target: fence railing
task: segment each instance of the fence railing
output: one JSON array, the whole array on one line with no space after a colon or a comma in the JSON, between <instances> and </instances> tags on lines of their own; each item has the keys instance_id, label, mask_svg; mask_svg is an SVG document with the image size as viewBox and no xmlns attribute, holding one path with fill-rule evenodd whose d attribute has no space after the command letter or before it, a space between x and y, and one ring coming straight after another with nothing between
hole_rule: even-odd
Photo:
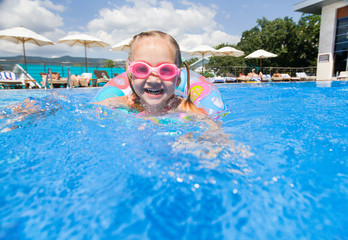
<instances>
[{"instance_id":1,"label":"fence railing","mask_svg":"<svg viewBox=\"0 0 348 240\"><path fill-rule=\"evenodd\" d=\"M111 67L105 68L104 63L89 63L86 71L85 63L69 62L53 62L27 61L28 66L31 65L32 67L29 72L37 72L37 75L40 71L46 73L49 67L55 71L59 71L62 77L67 77L67 73L69 66L72 70L72 74L78 75L84 72L93 72L93 70L103 70L107 69L107 71L112 78L114 73L119 73L120 69L125 70L125 63L115 63L115 66ZM316 75L316 66L311 67L262 67L261 71L265 74L283 73L287 73L291 76L296 76L296 72L306 72L307 75L312 76ZM20 64L24 67L24 62L19 60L0 60L0 71L13 71L15 65ZM233 74L234 76L238 76L241 74L245 75L252 71L250 66L228 66L228 70L229 74ZM226 65L218 65L212 66L210 65L205 67L207 71L211 71L215 73L219 72L224 74L219 75L226 75L227 70ZM34 74L33 74L34 79L39 76ZM197 71L200 73L202 71Z\"/></svg>"},{"instance_id":2,"label":"fence railing","mask_svg":"<svg viewBox=\"0 0 348 240\"><path fill-rule=\"evenodd\" d=\"M314 67L262 67L260 71L264 74L270 74L272 75L276 73L282 73L280 74L286 73L290 75L291 76L296 76L297 71L298 72L304 72L309 76L315 76L317 67L313 66ZM241 74L246 75L251 72L252 68L253 67L247 66L228 66L228 73L231 75L238 76ZM222 75L226 76L227 70L227 66L216 65L214 66L210 65L206 67L207 72L208 71L224 73L220 75ZM258 74L259 70L259 69L255 70Z\"/></svg>"},{"instance_id":3,"label":"fence railing","mask_svg":"<svg viewBox=\"0 0 348 240\"><path fill-rule=\"evenodd\" d=\"M119 69L125 69L125 63L115 63L115 65L111 67L105 67L105 63L88 63L87 70L85 64L86 63L72 62L59 62L51 61L53 62L31 61L27 61L27 66L34 67L34 69L30 69L35 71L36 66L38 71L47 72L48 68L54 67L55 71L59 71L62 76L67 77L67 72L69 67L73 67L76 72L75 74L79 74L83 72L93 72L93 70L98 70L102 69L103 70L107 69L110 76L113 76L113 73L118 73ZM0 59L0 71L12 71L16 64L20 64L24 69L24 61L18 60L8 60ZM29 72L29 68L28 71Z\"/></svg>"}]
</instances>

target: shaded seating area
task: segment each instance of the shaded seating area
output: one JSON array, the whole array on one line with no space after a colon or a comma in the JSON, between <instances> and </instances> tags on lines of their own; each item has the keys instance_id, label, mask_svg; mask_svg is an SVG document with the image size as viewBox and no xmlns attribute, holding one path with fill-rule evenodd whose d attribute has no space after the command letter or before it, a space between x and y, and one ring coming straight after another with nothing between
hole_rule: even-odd
<instances>
[{"instance_id":1,"label":"shaded seating area","mask_svg":"<svg viewBox=\"0 0 348 240\"><path fill-rule=\"evenodd\" d=\"M96 77L96 79L92 79L91 82L91 86L95 86L95 87L99 86L99 83L104 83L104 84L108 82L110 80L111 80L107 72L108 71L102 70L94 70L94 74Z\"/></svg>"}]
</instances>

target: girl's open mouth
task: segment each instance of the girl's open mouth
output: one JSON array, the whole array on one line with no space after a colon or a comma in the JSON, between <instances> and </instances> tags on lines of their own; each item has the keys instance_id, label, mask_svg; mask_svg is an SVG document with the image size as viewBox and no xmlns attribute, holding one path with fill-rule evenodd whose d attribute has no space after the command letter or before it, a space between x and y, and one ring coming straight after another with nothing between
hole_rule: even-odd
<instances>
[{"instance_id":1,"label":"girl's open mouth","mask_svg":"<svg viewBox=\"0 0 348 240\"><path fill-rule=\"evenodd\" d=\"M163 93L163 89L155 89L145 88L144 91L149 94L154 95L159 95Z\"/></svg>"}]
</instances>

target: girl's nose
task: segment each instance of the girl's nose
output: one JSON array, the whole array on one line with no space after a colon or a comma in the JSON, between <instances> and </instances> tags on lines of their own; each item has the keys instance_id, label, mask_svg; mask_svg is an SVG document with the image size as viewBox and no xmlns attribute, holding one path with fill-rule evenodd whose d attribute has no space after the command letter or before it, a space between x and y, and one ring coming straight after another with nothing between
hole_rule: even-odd
<instances>
[{"instance_id":1,"label":"girl's nose","mask_svg":"<svg viewBox=\"0 0 348 240\"><path fill-rule=\"evenodd\" d=\"M156 82L160 83L161 81L161 80L158 75L157 73L153 72L152 72L148 78L149 81Z\"/></svg>"}]
</instances>

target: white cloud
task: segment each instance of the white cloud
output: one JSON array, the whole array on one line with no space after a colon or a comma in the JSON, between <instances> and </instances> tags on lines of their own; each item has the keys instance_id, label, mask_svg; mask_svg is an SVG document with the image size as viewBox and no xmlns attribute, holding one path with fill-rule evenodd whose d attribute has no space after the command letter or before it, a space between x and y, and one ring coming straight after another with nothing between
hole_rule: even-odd
<instances>
[{"instance_id":1,"label":"white cloud","mask_svg":"<svg viewBox=\"0 0 348 240\"><path fill-rule=\"evenodd\" d=\"M60 12L63 12L65 10L65 6L61 5L54 4L49 0L42 0L41 2L42 6L47 8L48 9Z\"/></svg>"},{"instance_id":2,"label":"white cloud","mask_svg":"<svg viewBox=\"0 0 348 240\"><path fill-rule=\"evenodd\" d=\"M180 41L180 45L181 45L188 49L192 48L198 45L206 44L211 46L215 46L222 43L227 43L231 44L239 42L240 38L241 37L237 36L230 35L224 32L217 30L218 31L206 32L202 34L185 34L183 39Z\"/></svg>"},{"instance_id":3,"label":"white cloud","mask_svg":"<svg viewBox=\"0 0 348 240\"><path fill-rule=\"evenodd\" d=\"M222 26L215 21L216 15L223 9L219 9L215 4L206 5L185 0L181 1L180 4L174 4L168 0L127 0L124 5L120 5L114 2L108 2L109 7L100 9L98 16L89 20L87 26L81 26L73 31L67 32L63 31L64 23L61 14L65 12L65 7L56 3L52 0L0 0L0 29L4 29L21 25L38 33L43 35L54 42L55 46L50 46L38 47L32 44L27 44L26 48L29 55L54 56L68 55L75 56L84 56L83 48L79 47L71 47L64 44L56 44L58 39L71 34L85 33L99 38L113 45L142 31L153 30L160 30L169 33L179 42L180 46L189 49L201 44L207 44L213 46L223 43L228 43L233 44L239 42L240 36L231 35L223 31ZM0 41L0 55L17 55L22 54L22 46L5 41ZM103 57L112 58L123 57L124 53L114 52L110 52L108 48L92 48L88 50L88 55L92 57Z\"/></svg>"},{"instance_id":4,"label":"white cloud","mask_svg":"<svg viewBox=\"0 0 348 240\"><path fill-rule=\"evenodd\" d=\"M60 7L47 0L46 1L32 0L5 0L0 3L1 14L0 15L0 28L3 29L13 27L23 26L32 30L39 33L46 32L50 31L55 28L62 27L63 23L62 17L58 15L47 9L49 5L51 9L55 7L61 9L63 8Z\"/></svg>"},{"instance_id":5,"label":"white cloud","mask_svg":"<svg viewBox=\"0 0 348 240\"><path fill-rule=\"evenodd\" d=\"M25 27L35 32L44 36L53 41L55 41L60 37L62 37L66 34L59 28L63 26L63 20L61 16L52 11L64 11L64 6L54 4L48 0L39 1L41 0L5 0L0 2L0 7L1 11L0 18L0 29L4 29L21 26ZM1 55L18 55L23 54L22 45L13 43L6 41L0 41ZM49 46L39 47L33 44L26 44L25 46L27 51L30 55L34 55L43 51L52 52L56 52L59 50L54 46Z\"/></svg>"},{"instance_id":6,"label":"white cloud","mask_svg":"<svg viewBox=\"0 0 348 240\"><path fill-rule=\"evenodd\" d=\"M87 30L101 38L101 32L105 40L112 44L116 43L132 36L142 31L153 30L159 30L164 31L172 35L184 47L189 49L200 44L208 44L214 46L223 42L233 43L237 43L240 37L227 34L219 30L220 25L214 20L218 10L216 5L207 5L199 4L187 1L182 1L184 8L178 8L168 1L144 0L129 0L127 4L122 6L114 6L108 9L104 8L99 11L99 16L88 23Z\"/></svg>"}]
</instances>

